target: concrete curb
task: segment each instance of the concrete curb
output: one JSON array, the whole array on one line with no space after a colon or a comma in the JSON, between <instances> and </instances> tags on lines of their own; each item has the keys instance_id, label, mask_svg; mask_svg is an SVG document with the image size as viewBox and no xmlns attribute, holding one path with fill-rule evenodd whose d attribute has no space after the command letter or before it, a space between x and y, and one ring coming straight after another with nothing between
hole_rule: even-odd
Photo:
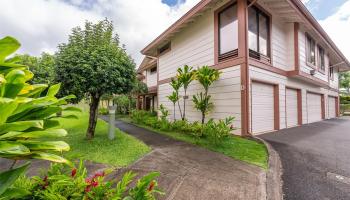
<instances>
[{"instance_id":1,"label":"concrete curb","mask_svg":"<svg viewBox=\"0 0 350 200\"><path fill-rule=\"evenodd\" d=\"M266 186L267 200L282 200L283 198L283 194L282 187L283 183L281 178L282 174L282 166L281 161L279 155L269 143L262 139L257 137L253 137L263 143L264 143L268 151L269 155L269 167L266 173Z\"/></svg>"}]
</instances>

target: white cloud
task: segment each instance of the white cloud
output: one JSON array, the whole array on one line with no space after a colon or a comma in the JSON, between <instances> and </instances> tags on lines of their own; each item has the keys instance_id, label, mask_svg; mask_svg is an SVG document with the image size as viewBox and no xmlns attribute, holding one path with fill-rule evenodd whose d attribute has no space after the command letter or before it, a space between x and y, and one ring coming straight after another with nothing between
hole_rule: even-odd
<instances>
[{"instance_id":1,"label":"white cloud","mask_svg":"<svg viewBox=\"0 0 350 200\"><path fill-rule=\"evenodd\" d=\"M0 37L7 35L15 36L22 44L20 52L37 55L44 51L55 52L58 44L67 41L68 35L73 27L83 25L85 20L96 21L106 17L112 20L123 44L125 44L128 52L134 58L137 63L141 63L142 55L138 52L146 45L150 42L170 25L198 2L200 0L187 0L186 2L173 7L170 7L158 0L97 0L93 1L89 0L67 0L63 1L55 0L0 0Z\"/></svg>"},{"instance_id":2,"label":"white cloud","mask_svg":"<svg viewBox=\"0 0 350 200\"><path fill-rule=\"evenodd\" d=\"M173 7L170 7L158 0L56 0L0 0L0 37L7 35L11 35L17 38L23 44L20 52L38 55L43 51L48 51L52 53L56 50L59 43L66 42L68 35L73 27L83 24L85 20L96 21L107 17L113 21L115 26L115 30L119 33L121 42L126 45L127 52L132 55L136 62L140 64L142 57L140 50L144 47L186 12L196 4L200 0L187 0L183 3ZM320 22L321 24L348 58L350 58L350 46L345 42L350 34L350 18L348 12L350 9L350 0L347 1L335 14ZM302 0L304 4L311 0Z\"/></svg>"},{"instance_id":3,"label":"white cloud","mask_svg":"<svg viewBox=\"0 0 350 200\"><path fill-rule=\"evenodd\" d=\"M319 21L321 25L326 31L338 47L343 53L346 56L349 61L350 59L350 47L349 42L350 42L349 38L350 34L350 0L349 0L341 6L337 12L323 20Z\"/></svg>"}]
</instances>

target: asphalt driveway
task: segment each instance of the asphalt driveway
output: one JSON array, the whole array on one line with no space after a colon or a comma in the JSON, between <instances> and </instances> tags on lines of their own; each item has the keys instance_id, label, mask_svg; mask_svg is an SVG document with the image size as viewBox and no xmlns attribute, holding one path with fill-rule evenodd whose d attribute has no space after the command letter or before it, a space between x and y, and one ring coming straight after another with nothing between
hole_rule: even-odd
<instances>
[{"instance_id":1,"label":"asphalt driveway","mask_svg":"<svg viewBox=\"0 0 350 200\"><path fill-rule=\"evenodd\" d=\"M283 191L285 199L290 200L350 200L350 118L339 118L310 124L266 134L260 136L272 145L280 155L283 168Z\"/></svg>"}]
</instances>

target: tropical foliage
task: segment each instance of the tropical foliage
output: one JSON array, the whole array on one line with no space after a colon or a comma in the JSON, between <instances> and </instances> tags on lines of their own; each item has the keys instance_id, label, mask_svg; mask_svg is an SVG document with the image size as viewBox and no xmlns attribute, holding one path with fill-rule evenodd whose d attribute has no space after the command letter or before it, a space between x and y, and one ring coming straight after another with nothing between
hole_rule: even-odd
<instances>
[{"instance_id":1,"label":"tropical foliage","mask_svg":"<svg viewBox=\"0 0 350 200\"><path fill-rule=\"evenodd\" d=\"M176 120L175 117L176 119L175 110L175 106L176 102L177 102L181 118L182 118L183 114L182 116L182 111L179 100L180 100L179 91L183 84L182 83L182 82L176 79L171 79L170 85L171 85L174 91L173 92L172 97L168 97L170 101L172 101L174 104L174 111L173 109L174 115L174 120Z\"/></svg>"},{"instance_id":2,"label":"tropical foliage","mask_svg":"<svg viewBox=\"0 0 350 200\"><path fill-rule=\"evenodd\" d=\"M202 120L201 121L204 125L206 114L213 108L213 104L214 103L210 102L211 96L208 94L209 88L215 81L219 79L220 75L220 73L218 70L211 68L207 66L203 66L196 71L195 75L195 79L202 85L204 89L204 94L202 91L198 94L193 96L193 101L197 110L201 111L202 116Z\"/></svg>"},{"instance_id":3,"label":"tropical foliage","mask_svg":"<svg viewBox=\"0 0 350 200\"><path fill-rule=\"evenodd\" d=\"M98 106L101 98L104 94L125 94L132 90L135 77L135 64L126 52L122 45L120 44L118 35L114 34L112 22L106 19L95 24L86 21L84 28L78 27L74 28L69 36L68 43L59 44L56 62L56 81L62 83L63 91L64 95L72 93L77 96L74 102L78 102L85 97L90 98L90 114L89 125L86 134L87 139L93 139L96 126Z\"/></svg>"},{"instance_id":4,"label":"tropical foliage","mask_svg":"<svg viewBox=\"0 0 350 200\"><path fill-rule=\"evenodd\" d=\"M343 73L342 73L339 75L340 87L346 89L347 92L350 93L350 74L349 72L345 72Z\"/></svg>"},{"instance_id":5,"label":"tropical foliage","mask_svg":"<svg viewBox=\"0 0 350 200\"><path fill-rule=\"evenodd\" d=\"M14 160L14 161L26 159L40 159L69 164L71 163L54 152L69 151L69 145L62 141L52 141L50 140L65 136L68 133L63 129L59 128L59 124L55 113L63 111L78 111L73 107L63 107L61 106L67 104L66 100L74 98L74 96L70 95L59 99L55 97L60 88L60 84L53 85L49 87L45 84L32 84L27 83L33 78L33 73L29 70L27 66L16 63L19 61L18 57L6 58L12 54L20 47L20 43L15 39L11 37L6 37L0 40L0 136L0 157ZM16 180L16 178L26 170L28 164L23 166L0 174L0 197L6 198L5 195L9 195L20 192L6 189ZM62 115L66 118L75 117L74 115Z\"/></svg>"},{"instance_id":6,"label":"tropical foliage","mask_svg":"<svg viewBox=\"0 0 350 200\"><path fill-rule=\"evenodd\" d=\"M23 176L19 178L11 189L15 190L26 191L26 194L19 198L14 193L11 199L26 199L39 200L56 199L87 200L105 200L109 199L118 200L152 200L156 199L156 194L164 194L158 188L158 184L156 180L160 173L156 172L152 172L144 176L137 180L135 186L130 186L137 174L132 172L126 172L120 180L113 179L112 181L106 181L105 177L114 170L108 169L103 171L99 171L89 176L82 162L80 162L79 168L70 168L61 164L52 164L47 173L42 177L36 176L29 178Z\"/></svg>"},{"instance_id":7,"label":"tropical foliage","mask_svg":"<svg viewBox=\"0 0 350 200\"><path fill-rule=\"evenodd\" d=\"M171 95L167 96L167 97L173 104L173 119L176 120L176 114L175 112L176 108L176 104L179 100L179 97L177 92L175 91L173 91Z\"/></svg>"},{"instance_id":8,"label":"tropical foliage","mask_svg":"<svg viewBox=\"0 0 350 200\"><path fill-rule=\"evenodd\" d=\"M183 102L183 109L182 120L185 120L186 118L186 100L188 99L187 92L188 87L195 77L195 72L192 67L186 65L182 68L178 68L177 72L177 76L176 76L179 83L183 88L184 89Z\"/></svg>"}]
</instances>

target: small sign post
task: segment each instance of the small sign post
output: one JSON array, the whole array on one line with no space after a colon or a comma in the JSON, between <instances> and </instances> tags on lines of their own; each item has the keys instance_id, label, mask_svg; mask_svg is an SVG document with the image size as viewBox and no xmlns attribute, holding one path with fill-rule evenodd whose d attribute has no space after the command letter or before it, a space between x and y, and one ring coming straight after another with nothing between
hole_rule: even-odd
<instances>
[{"instance_id":1,"label":"small sign post","mask_svg":"<svg viewBox=\"0 0 350 200\"><path fill-rule=\"evenodd\" d=\"M115 136L115 116L116 106L109 106L109 132L108 137L110 140L114 140Z\"/></svg>"}]
</instances>

